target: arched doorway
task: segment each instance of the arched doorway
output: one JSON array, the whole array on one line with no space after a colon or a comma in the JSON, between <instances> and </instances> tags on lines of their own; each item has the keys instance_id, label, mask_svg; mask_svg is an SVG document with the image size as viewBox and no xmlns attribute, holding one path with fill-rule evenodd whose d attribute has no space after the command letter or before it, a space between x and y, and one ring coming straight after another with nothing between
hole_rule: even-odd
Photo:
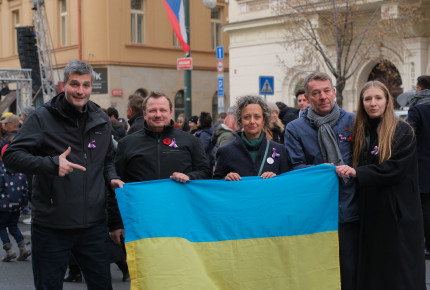
<instances>
[{"instance_id":1,"label":"arched doorway","mask_svg":"<svg viewBox=\"0 0 430 290\"><path fill-rule=\"evenodd\" d=\"M394 64L387 60L382 60L373 68L368 77L368 81L377 80L385 84L389 90L394 99L394 105L397 110L400 106L397 102L397 96L403 93L402 82L400 74Z\"/></svg>"},{"instance_id":2,"label":"arched doorway","mask_svg":"<svg viewBox=\"0 0 430 290\"><path fill-rule=\"evenodd\" d=\"M177 120L178 115L185 112L184 103L185 105L184 98L184 90L179 90L176 94L174 100L175 111L174 113L175 117L174 120ZM191 116L187 116L188 119Z\"/></svg>"}]
</instances>

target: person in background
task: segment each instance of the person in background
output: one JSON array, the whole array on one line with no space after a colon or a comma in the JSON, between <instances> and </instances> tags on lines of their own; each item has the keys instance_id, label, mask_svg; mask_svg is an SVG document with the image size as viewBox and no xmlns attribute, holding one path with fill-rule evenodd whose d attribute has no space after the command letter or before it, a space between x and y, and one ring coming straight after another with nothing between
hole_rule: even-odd
<instances>
[{"instance_id":1,"label":"person in background","mask_svg":"<svg viewBox=\"0 0 430 290\"><path fill-rule=\"evenodd\" d=\"M290 122L298 118L299 114L299 109L292 107L288 107L285 103L278 101L280 102L276 102L277 107L278 105L279 111L279 116L278 116L282 123L283 123L284 127Z\"/></svg>"},{"instance_id":2,"label":"person in background","mask_svg":"<svg viewBox=\"0 0 430 290\"><path fill-rule=\"evenodd\" d=\"M194 135L199 138L205 150L208 161L211 166L213 161L212 153L213 145L212 140L213 130L211 126L212 124L212 118L209 112L201 112L197 123L198 129L195 133Z\"/></svg>"},{"instance_id":3,"label":"person in background","mask_svg":"<svg viewBox=\"0 0 430 290\"><path fill-rule=\"evenodd\" d=\"M284 144L287 152L291 169L295 170L326 163L337 165L352 165L351 135L354 115L339 108L335 101L335 90L330 77L326 73L316 72L307 76L304 83L305 95L310 103L310 107L304 111L301 117L288 124L285 130ZM358 253L359 215L358 199L355 190L355 181L350 179L339 179L339 224L338 228L339 242L339 253L342 290L356 289L356 274Z\"/></svg>"},{"instance_id":4,"label":"person in background","mask_svg":"<svg viewBox=\"0 0 430 290\"><path fill-rule=\"evenodd\" d=\"M27 205L29 195L26 177L24 174L15 171L4 166L3 162L1 162L0 167L0 235L6 255L2 259L3 262L8 262L15 258L19 261L24 261L31 255L31 251L27 247L25 240L18 226L18 223L20 215L20 209L24 209ZM12 247L7 230L14 237L19 249L19 254L18 258ZM2 156L9 144L6 144L1 151L1 156Z\"/></svg>"},{"instance_id":5,"label":"person in background","mask_svg":"<svg viewBox=\"0 0 430 290\"><path fill-rule=\"evenodd\" d=\"M283 144L284 144L284 126L278 117L279 112L279 108L277 107L275 103L270 102L266 102L271 112L271 116L269 124L269 126L266 130L266 135L268 139L268 140L272 140L278 143Z\"/></svg>"},{"instance_id":6,"label":"person in background","mask_svg":"<svg viewBox=\"0 0 430 290\"><path fill-rule=\"evenodd\" d=\"M124 183L118 179L113 162L114 154L111 133L107 116L98 105L89 100L95 75L92 67L83 61L73 60L68 63L64 69L65 90L34 111L27 119L4 154L3 161L6 167L25 174L33 174L32 211L31 235L33 276L36 289L62 289L64 276L72 253L77 260L89 289L112 289L111 282L109 252L109 239L106 223L106 185L117 188Z\"/></svg>"},{"instance_id":7,"label":"person in background","mask_svg":"<svg viewBox=\"0 0 430 290\"><path fill-rule=\"evenodd\" d=\"M129 96L129 99L127 107L127 116L130 127L127 132L127 135L143 129L143 125L144 121L142 110L142 104L144 99L142 96L135 94Z\"/></svg>"},{"instance_id":8,"label":"person in background","mask_svg":"<svg viewBox=\"0 0 430 290\"><path fill-rule=\"evenodd\" d=\"M197 124L198 122L198 116L191 116L189 120L190 134L194 134L193 135L197 132L198 128Z\"/></svg>"},{"instance_id":9,"label":"person in background","mask_svg":"<svg viewBox=\"0 0 430 290\"><path fill-rule=\"evenodd\" d=\"M109 107L108 109L107 107L107 114L110 120L110 121L112 128L112 136L113 134L115 140L118 141L126 135L126 131L124 129L122 124L118 121L119 115L117 110L113 107Z\"/></svg>"},{"instance_id":10,"label":"person in background","mask_svg":"<svg viewBox=\"0 0 430 290\"><path fill-rule=\"evenodd\" d=\"M216 121L212 127L212 131L215 132L216 132L217 128L222 124L223 124L226 117L227 117L227 113L223 112L222 112L220 113L219 113L217 121Z\"/></svg>"},{"instance_id":11,"label":"person in background","mask_svg":"<svg viewBox=\"0 0 430 290\"><path fill-rule=\"evenodd\" d=\"M288 171L288 166L286 154L282 145L273 141L267 140L265 130L269 126L270 114L270 110L265 102L261 97L253 96L244 96L237 99L235 114L238 126L243 128L243 131L236 134L235 140L219 148L216 155L216 165L214 173L214 179L223 179L231 181L237 181L246 176L260 176L265 179L274 177L277 175Z\"/></svg>"},{"instance_id":12,"label":"person in background","mask_svg":"<svg viewBox=\"0 0 430 290\"><path fill-rule=\"evenodd\" d=\"M178 130L179 129L183 131L188 132L189 132L190 128L188 122L188 121L185 114L184 113L180 113L177 119Z\"/></svg>"},{"instance_id":13,"label":"person in background","mask_svg":"<svg viewBox=\"0 0 430 290\"><path fill-rule=\"evenodd\" d=\"M418 77L416 89L416 93L409 108L407 120L414 129L417 141L417 147L419 184L424 222L425 248L427 259L430 255L430 173L430 76L426 75Z\"/></svg>"},{"instance_id":14,"label":"person in background","mask_svg":"<svg viewBox=\"0 0 430 290\"><path fill-rule=\"evenodd\" d=\"M30 114L32 112L36 109L33 105L29 105L24 107L23 107L21 111L20 120L21 126L25 120Z\"/></svg>"},{"instance_id":15,"label":"person in background","mask_svg":"<svg viewBox=\"0 0 430 290\"><path fill-rule=\"evenodd\" d=\"M308 99L306 98L305 94L305 90L301 89L300 88L297 92L296 90L296 94L295 94L298 105L300 111L299 112L299 118L300 118L303 111L308 108L310 104Z\"/></svg>"},{"instance_id":16,"label":"person in background","mask_svg":"<svg viewBox=\"0 0 430 290\"><path fill-rule=\"evenodd\" d=\"M2 126L2 128L5 133L1 139L0 140L0 148L3 148L5 145L10 143L11 141L15 136L20 128L20 119L17 115L11 114L6 117L2 120L0 122Z\"/></svg>"},{"instance_id":17,"label":"person in background","mask_svg":"<svg viewBox=\"0 0 430 290\"><path fill-rule=\"evenodd\" d=\"M369 81L361 90L357 108L357 113L352 134L353 138L353 166L341 165L336 167L336 171L341 178L355 178L357 182L360 205L360 225L358 283L358 290L397 289L411 289L422 290L426 289L425 280L425 264L423 252L424 245L423 222L418 185L418 174L416 141L413 130L408 124L397 117L394 112L393 98L385 85L378 81Z\"/></svg>"},{"instance_id":18,"label":"person in background","mask_svg":"<svg viewBox=\"0 0 430 290\"><path fill-rule=\"evenodd\" d=\"M223 124L219 125L217 129L212 138L213 147L212 151L213 165L215 165L216 161L216 153L218 149L219 148L232 141L235 140L235 133L237 130L237 126L236 121L234 115L228 115L225 119Z\"/></svg>"}]
</instances>

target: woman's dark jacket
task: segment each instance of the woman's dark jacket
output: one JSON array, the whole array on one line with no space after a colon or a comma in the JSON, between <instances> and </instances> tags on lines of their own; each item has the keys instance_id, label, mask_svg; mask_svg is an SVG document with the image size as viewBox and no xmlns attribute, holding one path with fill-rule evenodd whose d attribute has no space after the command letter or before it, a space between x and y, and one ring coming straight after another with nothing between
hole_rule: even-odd
<instances>
[{"instance_id":1,"label":"woman's dark jacket","mask_svg":"<svg viewBox=\"0 0 430 290\"><path fill-rule=\"evenodd\" d=\"M264 163L261 173L268 172L272 172L278 175L288 171L288 163L286 153L283 145L272 141L269 141L264 138L259 148L255 164L253 161L244 143L241 138L241 133L236 133L236 139L229 143L219 148L217 152L217 161L213 179L223 179L228 173L233 172L238 173L241 177L248 176L257 176L262 162ZM264 155L266 150L267 142L269 142L269 146L267 155L264 159ZM274 150L274 148L279 156L272 157ZM273 162L274 163L270 164L271 160L268 158L272 158Z\"/></svg>"},{"instance_id":2,"label":"woman's dark jacket","mask_svg":"<svg viewBox=\"0 0 430 290\"><path fill-rule=\"evenodd\" d=\"M89 100L85 107L86 112L80 115L65 99L64 93L60 93L29 116L4 154L3 159L6 167L27 174L34 174L32 192L32 223L51 228L85 228L100 224L106 220L106 183L117 177L113 162L114 154L110 128L107 115L94 103ZM72 152L66 157L68 161L86 167L86 172L77 169L63 177L59 177L59 155L66 151L69 145ZM91 141L95 148L89 147Z\"/></svg>"},{"instance_id":3,"label":"woman's dark jacket","mask_svg":"<svg viewBox=\"0 0 430 290\"><path fill-rule=\"evenodd\" d=\"M1 161L0 170L0 212L17 212L27 206L28 202L28 186L27 182L26 175L4 167L4 165Z\"/></svg>"},{"instance_id":4,"label":"woman's dark jacket","mask_svg":"<svg viewBox=\"0 0 430 290\"><path fill-rule=\"evenodd\" d=\"M356 168L360 206L360 227L358 289L372 290L386 289L425 290L425 281L423 220L418 187L418 172L416 143L412 129L408 124L400 121L397 126L390 159L379 164L375 146L379 145L376 133L376 123L369 129L367 137L368 148L361 156L358 167Z\"/></svg>"}]
</instances>

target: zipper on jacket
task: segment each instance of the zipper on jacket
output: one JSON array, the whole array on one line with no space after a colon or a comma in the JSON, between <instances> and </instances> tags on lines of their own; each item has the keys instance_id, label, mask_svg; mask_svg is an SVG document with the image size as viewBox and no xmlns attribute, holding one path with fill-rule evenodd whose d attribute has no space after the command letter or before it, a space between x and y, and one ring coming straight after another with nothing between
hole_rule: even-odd
<instances>
[{"instance_id":1,"label":"zipper on jacket","mask_svg":"<svg viewBox=\"0 0 430 290\"><path fill-rule=\"evenodd\" d=\"M161 170L160 166L161 168L160 160L161 156L160 151L160 141L161 135L160 135L158 136L157 137L157 164L158 174L157 178L160 179L161 174Z\"/></svg>"},{"instance_id":2,"label":"zipper on jacket","mask_svg":"<svg viewBox=\"0 0 430 290\"><path fill-rule=\"evenodd\" d=\"M85 170L83 173L83 178L84 196L84 202L83 221L85 228L87 220L86 218L87 214L87 194L88 194L86 189L87 175ZM87 168L87 155L85 152L86 149L85 144L83 139L82 145L83 149L84 167Z\"/></svg>"}]
</instances>

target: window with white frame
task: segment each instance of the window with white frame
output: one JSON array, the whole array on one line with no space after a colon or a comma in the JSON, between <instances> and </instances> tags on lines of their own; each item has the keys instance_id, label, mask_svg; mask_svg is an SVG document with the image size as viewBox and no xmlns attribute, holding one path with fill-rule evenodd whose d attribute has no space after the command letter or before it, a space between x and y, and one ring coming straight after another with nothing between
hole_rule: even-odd
<instances>
[{"instance_id":1,"label":"window with white frame","mask_svg":"<svg viewBox=\"0 0 430 290\"><path fill-rule=\"evenodd\" d=\"M212 45L212 49L216 49L217 46L221 46L222 44L222 32L221 28L222 24L222 12L221 8L217 7L216 7L212 9L211 10L211 27Z\"/></svg>"},{"instance_id":2,"label":"window with white frame","mask_svg":"<svg viewBox=\"0 0 430 290\"><path fill-rule=\"evenodd\" d=\"M142 44L144 41L144 0L130 0L131 6L131 42L133 43L137 43Z\"/></svg>"},{"instance_id":3,"label":"window with white frame","mask_svg":"<svg viewBox=\"0 0 430 290\"><path fill-rule=\"evenodd\" d=\"M59 1L60 15L60 41L61 41L60 45L63 46L67 45L67 0L61 0Z\"/></svg>"},{"instance_id":4,"label":"window with white frame","mask_svg":"<svg viewBox=\"0 0 430 290\"><path fill-rule=\"evenodd\" d=\"M20 27L20 19L19 10L14 10L16 11L12 11L12 16L13 26L12 24L13 30L14 39L13 43L14 45L13 50L17 55L18 53L18 43L16 27Z\"/></svg>"}]
</instances>

